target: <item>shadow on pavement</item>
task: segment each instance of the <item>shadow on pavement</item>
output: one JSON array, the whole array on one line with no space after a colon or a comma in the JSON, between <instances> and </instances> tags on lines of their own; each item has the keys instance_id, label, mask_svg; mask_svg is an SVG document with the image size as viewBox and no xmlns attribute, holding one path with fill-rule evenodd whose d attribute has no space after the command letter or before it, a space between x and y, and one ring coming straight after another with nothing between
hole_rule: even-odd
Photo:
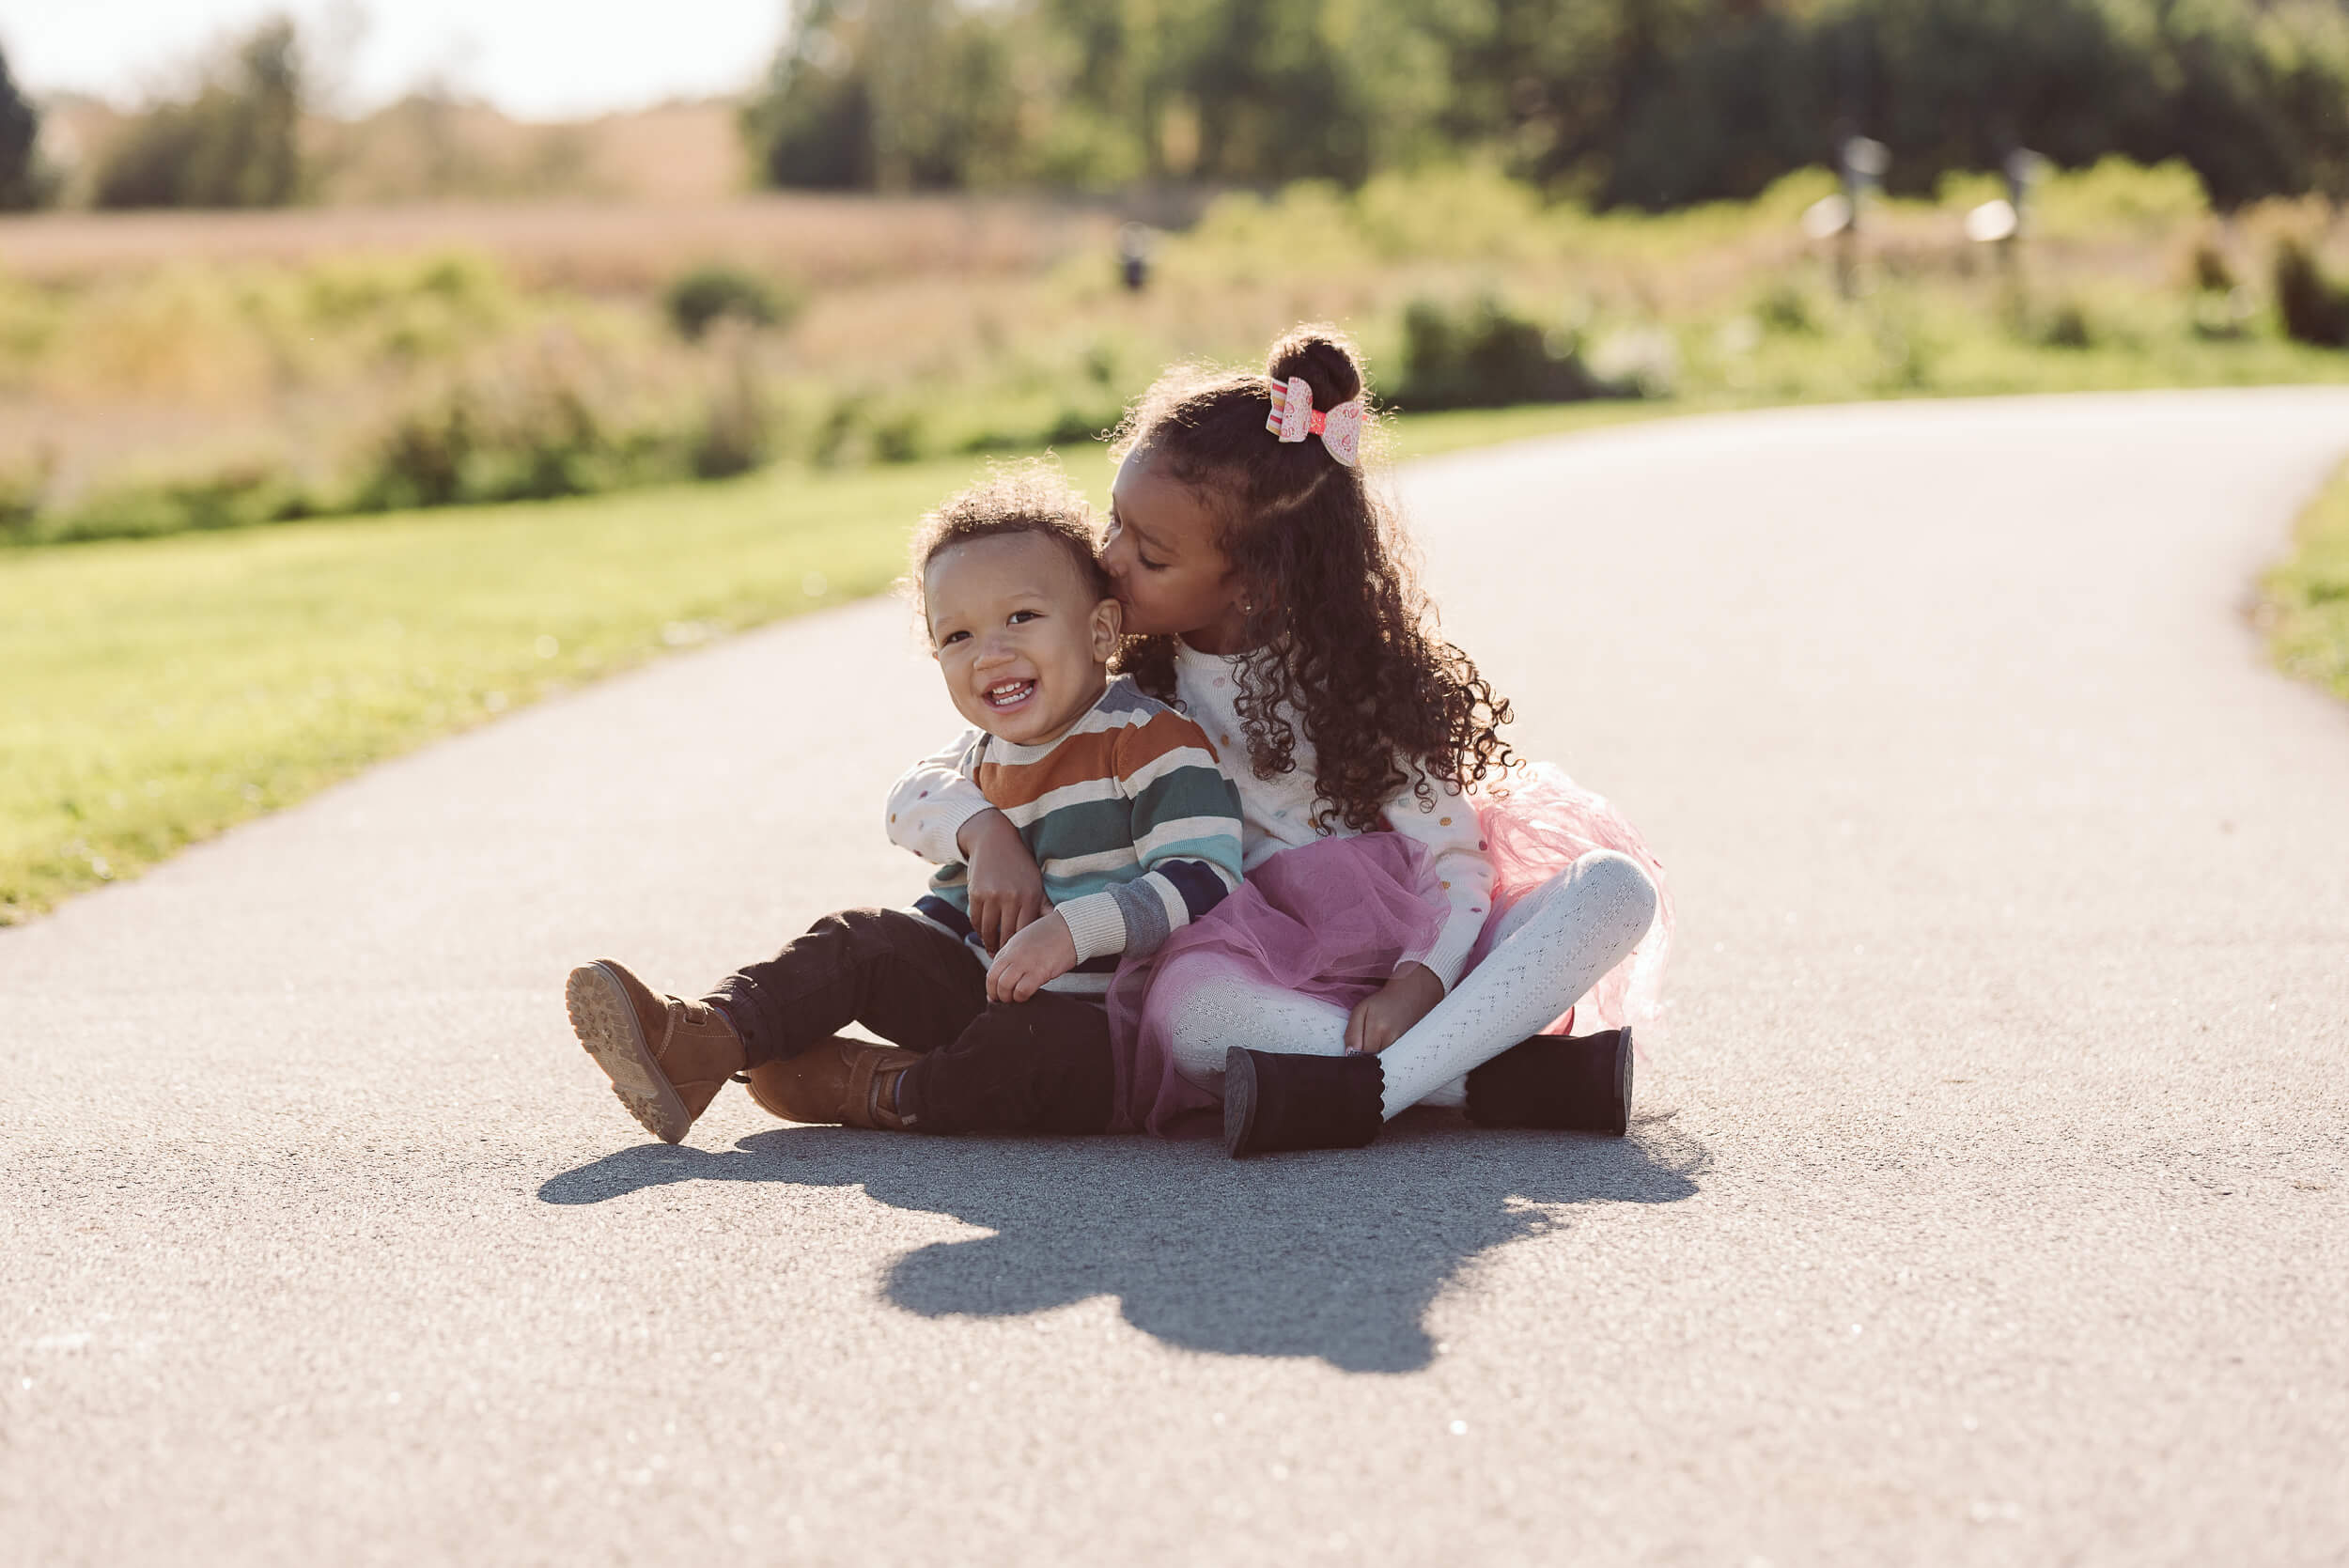
<instances>
[{"instance_id":1,"label":"shadow on pavement","mask_svg":"<svg viewBox=\"0 0 2349 1568\"><path fill-rule=\"evenodd\" d=\"M1171 1143L1137 1138L1078 1140L926 1139L790 1126L750 1137L725 1154L656 1144L624 1150L549 1179L538 1193L549 1204L588 1204L674 1183L708 1180L863 1188L870 1197L903 1209L942 1214L996 1234L928 1245L898 1258L885 1278L888 1299L917 1315L1002 1317L1042 1312L1102 1294L1120 1297L1126 1321L1173 1345L1232 1356L1315 1356L1348 1372L1406 1373L1429 1364L1434 1346L1421 1321L1439 1291L1464 1265L1498 1245L1572 1223L1571 1206L1597 1203L1665 1203L1693 1196L1707 1157L1664 1115L1637 1120L1627 1139L1483 1131L1454 1114L1423 1110L1399 1119L1370 1150L1229 1160L1217 1143Z\"/></svg>"}]
</instances>

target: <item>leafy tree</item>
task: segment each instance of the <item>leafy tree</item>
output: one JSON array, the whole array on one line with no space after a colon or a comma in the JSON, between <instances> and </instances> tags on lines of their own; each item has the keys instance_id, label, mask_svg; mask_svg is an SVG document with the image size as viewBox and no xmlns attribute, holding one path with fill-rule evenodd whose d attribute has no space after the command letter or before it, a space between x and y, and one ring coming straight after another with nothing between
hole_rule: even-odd
<instances>
[{"instance_id":1,"label":"leafy tree","mask_svg":"<svg viewBox=\"0 0 2349 1568\"><path fill-rule=\"evenodd\" d=\"M764 86L744 110L743 126L769 180L779 185L892 190L960 186L1016 177L1020 105L1010 78L1012 18L965 9L951 0L813 0L800 11Z\"/></svg>"},{"instance_id":2,"label":"leafy tree","mask_svg":"<svg viewBox=\"0 0 2349 1568\"><path fill-rule=\"evenodd\" d=\"M1514 172L1563 195L1657 208L1754 194L1789 169L1830 161L1841 135L1861 130L1891 145L1895 188L1928 191L1950 170L1991 168L2026 145L2076 167L2119 152L2147 163L2184 158L2223 206L2278 193L2349 194L2349 8L2340 0L807 0L746 123L773 181L847 187L965 186L1022 179L1104 186L1144 176L1255 184L1315 177L1352 182L1431 154L1498 153Z\"/></svg>"},{"instance_id":3,"label":"leafy tree","mask_svg":"<svg viewBox=\"0 0 2349 1568\"><path fill-rule=\"evenodd\" d=\"M100 207L265 207L289 204L302 193L303 168L299 140L304 89L297 35L291 23L280 17L263 24L233 49L190 99L155 105L138 117L106 152L97 174L94 199Z\"/></svg>"},{"instance_id":4,"label":"leafy tree","mask_svg":"<svg viewBox=\"0 0 2349 1568\"><path fill-rule=\"evenodd\" d=\"M39 112L15 85L7 64L5 53L0 53L0 210L23 209L38 205L44 193L35 157L39 122Z\"/></svg>"}]
</instances>

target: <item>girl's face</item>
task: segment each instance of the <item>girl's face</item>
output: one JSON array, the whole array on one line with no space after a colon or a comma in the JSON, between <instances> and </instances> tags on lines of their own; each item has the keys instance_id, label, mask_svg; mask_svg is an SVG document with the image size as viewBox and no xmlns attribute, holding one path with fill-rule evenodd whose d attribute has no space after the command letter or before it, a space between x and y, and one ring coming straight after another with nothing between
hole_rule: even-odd
<instances>
[{"instance_id":1,"label":"girl's face","mask_svg":"<svg viewBox=\"0 0 2349 1568\"><path fill-rule=\"evenodd\" d=\"M1100 559L1124 611L1124 630L1130 635L1176 635L1202 652L1221 654L1245 652L1243 589L1219 542L1217 519L1193 490L1154 466L1149 447L1138 445L1126 458L1113 484L1109 530Z\"/></svg>"}]
</instances>

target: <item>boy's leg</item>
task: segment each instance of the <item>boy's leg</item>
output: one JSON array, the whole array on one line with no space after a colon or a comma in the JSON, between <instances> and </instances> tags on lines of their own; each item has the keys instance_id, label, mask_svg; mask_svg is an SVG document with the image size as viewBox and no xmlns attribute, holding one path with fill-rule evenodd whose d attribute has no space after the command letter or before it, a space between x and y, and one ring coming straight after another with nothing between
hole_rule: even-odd
<instances>
[{"instance_id":1,"label":"boy's leg","mask_svg":"<svg viewBox=\"0 0 2349 1568\"><path fill-rule=\"evenodd\" d=\"M733 1075L791 1057L854 1020L917 1049L949 1042L985 1003L983 965L968 948L905 910L857 909L828 916L776 957L731 976L701 1003L657 993L617 962L603 959L573 970L567 985L567 1007L583 1044L611 1079L616 1095L644 1126L667 1141L677 1142Z\"/></svg>"},{"instance_id":2,"label":"boy's leg","mask_svg":"<svg viewBox=\"0 0 2349 1568\"><path fill-rule=\"evenodd\" d=\"M919 1131L939 1133L996 1132L1093 1134L1106 1130L1111 1120L1114 1076L1106 1010L1098 1001L1047 991L1025 1002L988 1004L953 1043L933 1050L907 1069L894 1086L895 1110Z\"/></svg>"},{"instance_id":3,"label":"boy's leg","mask_svg":"<svg viewBox=\"0 0 2349 1568\"><path fill-rule=\"evenodd\" d=\"M721 982L706 999L727 1016L741 1036L748 1065L754 1068L795 1056L854 1022L898 1045L925 1052L949 1044L987 1005L984 964L967 946L907 910L860 908L827 915L770 960L750 965Z\"/></svg>"}]
</instances>

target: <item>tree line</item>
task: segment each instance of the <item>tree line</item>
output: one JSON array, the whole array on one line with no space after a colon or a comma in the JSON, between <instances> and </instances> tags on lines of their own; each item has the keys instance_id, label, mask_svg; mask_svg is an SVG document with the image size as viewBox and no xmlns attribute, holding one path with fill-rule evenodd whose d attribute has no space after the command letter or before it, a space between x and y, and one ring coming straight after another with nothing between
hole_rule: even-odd
<instances>
[{"instance_id":1,"label":"tree line","mask_svg":"<svg viewBox=\"0 0 2349 1568\"><path fill-rule=\"evenodd\" d=\"M2341 0L797 0L787 37L742 110L741 124L762 179L779 186L882 191L1037 186L1112 191L1143 181L1268 185L1309 177L1352 184L1382 170L1466 156L1491 160L1554 196L1653 209L1750 196L1790 169L1830 162L1843 136L1861 132L1890 145L1895 191L1928 192L1950 170L1993 168L2022 146L2076 167L2116 153L2148 163L2184 159L2223 207L2278 194L2349 195L2349 7ZM267 23L222 55L190 96L149 106L99 158L90 195L97 206L256 206L300 200L304 84L299 36L283 19ZM54 187L35 163L35 115L0 63L0 206L29 206Z\"/></svg>"},{"instance_id":2,"label":"tree line","mask_svg":"<svg viewBox=\"0 0 2349 1568\"><path fill-rule=\"evenodd\" d=\"M806 0L743 121L762 168L773 183L856 189L961 188L1037 183L1110 189L1144 179L1268 184L1306 177L1355 182L1378 170L1431 158L1485 155L1557 195L1655 209L1751 195L1790 169L1828 162L1842 135L1864 132L1890 146L1895 189L1927 191L1949 170L1993 168L2019 146L2077 166L2116 152L2145 163L2185 159L2223 206L2279 194L2349 192L2349 16L2339 0Z\"/></svg>"}]
</instances>

